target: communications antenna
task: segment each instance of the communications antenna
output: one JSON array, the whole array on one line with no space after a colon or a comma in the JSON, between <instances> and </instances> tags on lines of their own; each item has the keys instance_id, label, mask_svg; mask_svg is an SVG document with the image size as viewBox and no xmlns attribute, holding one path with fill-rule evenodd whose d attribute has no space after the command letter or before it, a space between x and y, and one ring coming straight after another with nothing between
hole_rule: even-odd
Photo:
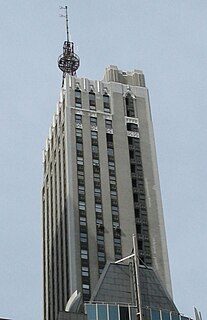
<instances>
[{"instance_id":1,"label":"communications antenna","mask_svg":"<svg viewBox=\"0 0 207 320\"><path fill-rule=\"evenodd\" d=\"M64 17L66 22L66 41L64 41L63 48L63 54L60 55L58 59L58 65L59 69L63 72L63 76L62 87L63 85L65 76L68 74L73 76L76 75L76 72L80 65L80 60L78 56L74 52L74 44L73 42L69 40L69 27L68 14L68 10L67 6L63 7L60 7L60 9L65 11L65 13L60 15L60 17Z\"/></svg>"}]
</instances>

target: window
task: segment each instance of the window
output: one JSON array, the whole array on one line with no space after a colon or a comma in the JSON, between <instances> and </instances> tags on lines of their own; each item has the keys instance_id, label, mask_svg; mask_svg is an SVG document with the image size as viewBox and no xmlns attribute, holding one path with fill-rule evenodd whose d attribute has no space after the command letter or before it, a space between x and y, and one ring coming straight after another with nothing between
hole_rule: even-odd
<instances>
[{"instance_id":1,"label":"window","mask_svg":"<svg viewBox=\"0 0 207 320\"><path fill-rule=\"evenodd\" d=\"M89 284L84 284L82 285L83 289L89 289Z\"/></svg>"},{"instance_id":2,"label":"window","mask_svg":"<svg viewBox=\"0 0 207 320\"><path fill-rule=\"evenodd\" d=\"M86 307L87 319L94 320L96 320L97 319L96 314L96 305L94 304L95 305L86 304Z\"/></svg>"},{"instance_id":3,"label":"window","mask_svg":"<svg viewBox=\"0 0 207 320\"><path fill-rule=\"evenodd\" d=\"M109 129L112 129L112 120L106 119L105 120L105 127Z\"/></svg>"},{"instance_id":4,"label":"window","mask_svg":"<svg viewBox=\"0 0 207 320\"><path fill-rule=\"evenodd\" d=\"M141 231L141 224L136 224L136 229L138 234L139 234L143 233Z\"/></svg>"},{"instance_id":5,"label":"window","mask_svg":"<svg viewBox=\"0 0 207 320\"><path fill-rule=\"evenodd\" d=\"M79 209L84 210L85 210L86 206L84 201L79 201Z\"/></svg>"},{"instance_id":6,"label":"window","mask_svg":"<svg viewBox=\"0 0 207 320\"><path fill-rule=\"evenodd\" d=\"M78 172L78 179L80 179L84 181L84 172L82 170ZM80 158L80 159L83 159L83 158ZM79 157L78 157L79 158Z\"/></svg>"},{"instance_id":7,"label":"window","mask_svg":"<svg viewBox=\"0 0 207 320\"><path fill-rule=\"evenodd\" d=\"M78 189L79 193L84 193L85 191L85 186L83 185L78 185Z\"/></svg>"},{"instance_id":8,"label":"window","mask_svg":"<svg viewBox=\"0 0 207 320\"><path fill-rule=\"evenodd\" d=\"M129 316L128 307L124 307L120 306L120 320L129 320Z\"/></svg>"},{"instance_id":9,"label":"window","mask_svg":"<svg viewBox=\"0 0 207 320\"><path fill-rule=\"evenodd\" d=\"M99 159L93 159L93 160L92 163L93 161L93 166L99 166Z\"/></svg>"},{"instance_id":10,"label":"window","mask_svg":"<svg viewBox=\"0 0 207 320\"><path fill-rule=\"evenodd\" d=\"M112 176L110 176L109 179L110 180L110 184L115 184L116 182L116 177Z\"/></svg>"},{"instance_id":11,"label":"window","mask_svg":"<svg viewBox=\"0 0 207 320\"><path fill-rule=\"evenodd\" d=\"M80 241L83 243L87 243L87 234L85 233L80 233Z\"/></svg>"},{"instance_id":12,"label":"window","mask_svg":"<svg viewBox=\"0 0 207 320\"><path fill-rule=\"evenodd\" d=\"M96 107L95 94L94 92L89 92L89 104L90 110L96 110Z\"/></svg>"},{"instance_id":13,"label":"window","mask_svg":"<svg viewBox=\"0 0 207 320\"><path fill-rule=\"evenodd\" d=\"M133 145L133 138L132 137L128 137L128 141L129 145Z\"/></svg>"},{"instance_id":14,"label":"window","mask_svg":"<svg viewBox=\"0 0 207 320\"><path fill-rule=\"evenodd\" d=\"M98 135L97 131L91 131L91 139L94 140L92 139L97 140L98 139Z\"/></svg>"},{"instance_id":15,"label":"window","mask_svg":"<svg viewBox=\"0 0 207 320\"><path fill-rule=\"evenodd\" d=\"M138 202L138 193L135 193L133 194L134 202Z\"/></svg>"},{"instance_id":16,"label":"window","mask_svg":"<svg viewBox=\"0 0 207 320\"><path fill-rule=\"evenodd\" d=\"M101 186L101 185L100 181L94 181L94 188L100 188Z\"/></svg>"},{"instance_id":17,"label":"window","mask_svg":"<svg viewBox=\"0 0 207 320\"><path fill-rule=\"evenodd\" d=\"M89 271L88 267L82 266L82 276L89 276Z\"/></svg>"},{"instance_id":18,"label":"window","mask_svg":"<svg viewBox=\"0 0 207 320\"><path fill-rule=\"evenodd\" d=\"M88 250L85 250L81 249L81 259L88 259Z\"/></svg>"},{"instance_id":19,"label":"window","mask_svg":"<svg viewBox=\"0 0 207 320\"><path fill-rule=\"evenodd\" d=\"M113 305L109 305L109 318L114 320L118 320L119 319L118 312L118 306ZM137 319L135 318L134 318L132 319Z\"/></svg>"},{"instance_id":20,"label":"window","mask_svg":"<svg viewBox=\"0 0 207 320\"><path fill-rule=\"evenodd\" d=\"M75 98L79 98L80 100L81 96L81 91L78 89L76 89L75 92Z\"/></svg>"},{"instance_id":21,"label":"window","mask_svg":"<svg viewBox=\"0 0 207 320\"><path fill-rule=\"evenodd\" d=\"M134 150L129 150L130 159L134 159Z\"/></svg>"},{"instance_id":22,"label":"window","mask_svg":"<svg viewBox=\"0 0 207 320\"><path fill-rule=\"evenodd\" d=\"M133 178L132 181L132 185L135 189L137 186L137 180Z\"/></svg>"},{"instance_id":23,"label":"window","mask_svg":"<svg viewBox=\"0 0 207 320\"><path fill-rule=\"evenodd\" d=\"M90 125L93 126L97 126L97 118L95 117L90 117Z\"/></svg>"},{"instance_id":24,"label":"window","mask_svg":"<svg viewBox=\"0 0 207 320\"><path fill-rule=\"evenodd\" d=\"M126 113L128 117L135 117L134 103L134 99L132 98L130 94L129 93L126 97L125 101L126 103Z\"/></svg>"},{"instance_id":25,"label":"window","mask_svg":"<svg viewBox=\"0 0 207 320\"><path fill-rule=\"evenodd\" d=\"M127 131L138 132L138 128L137 124L129 123L127 123Z\"/></svg>"},{"instance_id":26,"label":"window","mask_svg":"<svg viewBox=\"0 0 207 320\"><path fill-rule=\"evenodd\" d=\"M77 151L82 151L83 149L83 144L81 143L76 143L76 147Z\"/></svg>"},{"instance_id":27,"label":"window","mask_svg":"<svg viewBox=\"0 0 207 320\"><path fill-rule=\"evenodd\" d=\"M108 134L107 132L106 136L107 140L107 145L109 143L113 143L113 135L112 134Z\"/></svg>"},{"instance_id":28,"label":"window","mask_svg":"<svg viewBox=\"0 0 207 320\"><path fill-rule=\"evenodd\" d=\"M105 262L105 257L98 257L98 261L103 262Z\"/></svg>"},{"instance_id":29,"label":"window","mask_svg":"<svg viewBox=\"0 0 207 320\"><path fill-rule=\"evenodd\" d=\"M107 306L105 305L98 305L98 315L97 319L102 320L108 319L107 318Z\"/></svg>"},{"instance_id":30,"label":"window","mask_svg":"<svg viewBox=\"0 0 207 320\"><path fill-rule=\"evenodd\" d=\"M101 225L103 224L103 219L96 219L96 224Z\"/></svg>"},{"instance_id":31,"label":"window","mask_svg":"<svg viewBox=\"0 0 207 320\"><path fill-rule=\"evenodd\" d=\"M95 165L94 163L93 169L94 173L96 173L100 174L100 169L99 165Z\"/></svg>"},{"instance_id":32,"label":"window","mask_svg":"<svg viewBox=\"0 0 207 320\"><path fill-rule=\"evenodd\" d=\"M121 239L115 238L114 239L114 245L121 245Z\"/></svg>"},{"instance_id":33,"label":"window","mask_svg":"<svg viewBox=\"0 0 207 320\"><path fill-rule=\"evenodd\" d=\"M131 164L131 173L135 173L136 171L136 169L135 164Z\"/></svg>"},{"instance_id":34,"label":"window","mask_svg":"<svg viewBox=\"0 0 207 320\"><path fill-rule=\"evenodd\" d=\"M98 252L98 257L105 257L105 253L103 252Z\"/></svg>"},{"instance_id":35,"label":"window","mask_svg":"<svg viewBox=\"0 0 207 320\"><path fill-rule=\"evenodd\" d=\"M113 228L117 229L120 228L119 222L116 221L113 221L113 224L112 224L113 225ZM114 220L114 219L113 219ZM117 220L117 219L116 220Z\"/></svg>"},{"instance_id":36,"label":"window","mask_svg":"<svg viewBox=\"0 0 207 320\"><path fill-rule=\"evenodd\" d=\"M108 162L109 170L115 170L115 163L110 161Z\"/></svg>"},{"instance_id":37,"label":"window","mask_svg":"<svg viewBox=\"0 0 207 320\"><path fill-rule=\"evenodd\" d=\"M98 146L96 146L92 145L92 152L94 153L98 153Z\"/></svg>"},{"instance_id":38,"label":"window","mask_svg":"<svg viewBox=\"0 0 207 320\"><path fill-rule=\"evenodd\" d=\"M106 94L104 94L103 97L103 101L104 103L108 103L109 105L109 96Z\"/></svg>"},{"instance_id":39,"label":"window","mask_svg":"<svg viewBox=\"0 0 207 320\"><path fill-rule=\"evenodd\" d=\"M76 114L75 115L75 123L77 124L81 124L82 122L82 115Z\"/></svg>"},{"instance_id":40,"label":"window","mask_svg":"<svg viewBox=\"0 0 207 320\"><path fill-rule=\"evenodd\" d=\"M108 156L113 156L114 155L114 151L113 148L107 148L107 152Z\"/></svg>"},{"instance_id":41,"label":"window","mask_svg":"<svg viewBox=\"0 0 207 320\"><path fill-rule=\"evenodd\" d=\"M94 182L100 182L100 174L99 173L95 173L94 172L93 177Z\"/></svg>"},{"instance_id":42,"label":"window","mask_svg":"<svg viewBox=\"0 0 207 320\"><path fill-rule=\"evenodd\" d=\"M118 207L116 206L112 206L112 211L114 212L118 212Z\"/></svg>"},{"instance_id":43,"label":"window","mask_svg":"<svg viewBox=\"0 0 207 320\"><path fill-rule=\"evenodd\" d=\"M81 104L81 91L78 89L76 89L75 92L75 107L77 108L81 108L82 107Z\"/></svg>"},{"instance_id":44,"label":"window","mask_svg":"<svg viewBox=\"0 0 207 320\"><path fill-rule=\"evenodd\" d=\"M101 193L101 189L99 188L94 188L94 192L95 196L98 195L102 194Z\"/></svg>"},{"instance_id":45,"label":"window","mask_svg":"<svg viewBox=\"0 0 207 320\"><path fill-rule=\"evenodd\" d=\"M101 213L102 211L102 204L100 204L96 203L95 205L95 209L96 213Z\"/></svg>"},{"instance_id":46,"label":"window","mask_svg":"<svg viewBox=\"0 0 207 320\"><path fill-rule=\"evenodd\" d=\"M104 112L109 113L110 113L110 109L109 96L105 94L104 96L103 94L103 102Z\"/></svg>"},{"instance_id":47,"label":"window","mask_svg":"<svg viewBox=\"0 0 207 320\"><path fill-rule=\"evenodd\" d=\"M110 192L111 196L111 197L116 198L117 196L117 192L113 190L113 191Z\"/></svg>"},{"instance_id":48,"label":"window","mask_svg":"<svg viewBox=\"0 0 207 320\"><path fill-rule=\"evenodd\" d=\"M86 217L80 217L80 225L85 226L86 226Z\"/></svg>"},{"instance_id":49,"label":"window","mask_svg":"<svg viewBox=\"0 0 207 320\"><path fill-rule=\"evenodd\" d=\"M97 243L101 245L105 244L104 243L104 236L102 235L97 235Z\"/></svg>"},{"instance_id":50,"label":"window","mask_svg":"<svg viewBox=\"0 0 207 320\"><path fill-rule=\"evenodd\" d=\"M82 129L76 128L76 138L78 141L82 141Z\"/></svg>"},{"instance_id":51,"label":"window","mask_svg":"<svg viewBox=\"0 0 207 320\"><path fill-rule=\"evenodd\" d=\"M138 242L138 249L141 250L143 249L143 243L140 239Z\"/></svg>"},{"instance_id":52,"label":"window","mask_svg":"<svg viewBox=\"0 0 207 320\"><path fill-rule=\"evenodd\" d=\"M78 155L77 160L77 164L79 165L83 165L83 157L79 157Z\"/></svg>"}]
</instances>

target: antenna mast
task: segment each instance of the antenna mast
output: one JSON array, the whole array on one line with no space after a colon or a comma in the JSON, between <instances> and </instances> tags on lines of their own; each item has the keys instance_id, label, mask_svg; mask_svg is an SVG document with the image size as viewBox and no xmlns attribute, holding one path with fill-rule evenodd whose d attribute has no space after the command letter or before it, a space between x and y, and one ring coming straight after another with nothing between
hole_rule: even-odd
<instances>
[{"instance_id":1,"label":"antenna mast","mask_svg":"<svg viewBox=\"0 0 207 320\"><path fill-rule=\"evenodd\" d=\"M70 41L69 40L69 28L68 13L67 6L64 7L60 7L60 9L65 10L65 14L63 15L61 14L60 16L65 18L66 22L66 41L64 41L63 48L63 54L60 55L58 59L58 65L59 69L63 72L63 79L62 84L63 86L64 79L67 73L68 74L73 76L76 75L76 72L80 65L80 60L78 56L74 52L74 43Z\"/></svg>"}]
</instances>

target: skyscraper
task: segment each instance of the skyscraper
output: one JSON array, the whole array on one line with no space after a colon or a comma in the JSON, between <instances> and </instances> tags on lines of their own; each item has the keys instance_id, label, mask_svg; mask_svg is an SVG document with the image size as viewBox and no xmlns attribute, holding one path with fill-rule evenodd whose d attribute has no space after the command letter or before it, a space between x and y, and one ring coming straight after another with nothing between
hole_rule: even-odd
<instances>
[{"instance_id":1,"label":"skyscraper","mask_svg":"<svg viewBox=\"0 0 207 320\"><path fill-rule=\"evenodd\" d=\"M156 270L170 296L172 292L159 182L152 122L148 92L143 73L137 69L132 72L124 72L113 66L107 67L103 80L99 81L76 77L75 72L79 64L78 58L73 51L73 45L68 38L64 45L64 52L59 61L59 65L64 74L62 87L56 113L53 119L43 156L44 172L42 195L43 221L43 253L44 275L44 320L56 320L59 311L63 311L69 298L76 290L82 293L84 301L88 301L94 289L107 261L116 261L129 254L132 249L132 235L136 233L140 264L149 266ZM66 63L67 57L69 62L66 69Z\"/></svg>"},{"instance_id":2,"label":"skyscraper","mask_svg":"<svg viewBox=\"0 0 207 320\"><path fill-rule=\"evenodd\" d=\"M171 286L166 242L153 132L148 93L142 72L137 70L133 72L123 72L111 65L106 71L103 81L93 81L83 78L67 75L60 96L57 112L54 117L44 154L43 213L44 259L44 281L45 319L49 319L65 306L71 294L77 289L82 292L85 300L89 300L91 292L95 286L107 260L113 261L129 254L132 248L132 234L137 234L140 263L152 266L158 273L171 295Z\"/></svg>"}]
</instances>

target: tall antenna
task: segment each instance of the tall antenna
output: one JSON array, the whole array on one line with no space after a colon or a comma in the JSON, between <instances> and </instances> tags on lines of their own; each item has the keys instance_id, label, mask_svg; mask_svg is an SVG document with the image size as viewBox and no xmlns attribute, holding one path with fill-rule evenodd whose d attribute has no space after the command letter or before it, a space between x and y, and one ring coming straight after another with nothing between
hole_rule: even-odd
<instances>
[{"instance_id":1,"label":"tall antenna","mask_svg":"<svg viewBox=\"0 0 207 320\"><path fill-rule=\"evenodd\" d=\"M80 60L78 56L74 52L74 43L70 41L69 40L69 28L68 11L67 6L64 7L60 7L60 9L64 10L66 14L61 14L60 16L65 18L66 22L66 41L64 41L63 48L63 54L60 55L58 59L58 65L59 69L63 72L63 79L62 84L63 86L64 79L67 73L68 74L73 76L76 75L76 72L79 67L80 63Z\"/></svg>"}]
</instances>

